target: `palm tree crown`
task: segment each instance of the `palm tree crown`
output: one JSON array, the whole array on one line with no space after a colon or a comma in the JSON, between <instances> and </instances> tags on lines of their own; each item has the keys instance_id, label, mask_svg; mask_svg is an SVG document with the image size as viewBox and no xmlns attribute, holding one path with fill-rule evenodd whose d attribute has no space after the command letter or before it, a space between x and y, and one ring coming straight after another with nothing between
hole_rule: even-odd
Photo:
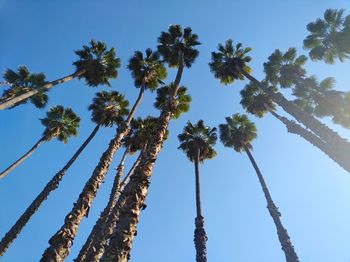
<instances>
[{"instance_id":1,"label":"palm tree crown","mask_svg":"<svg viewBox=\"0 0 350 262\"><path fill-rule=\"evenodd\" d=\"M134 78L134 82L135 86L139 88L143 85L147 88L153 91L158 87L158 85L163 83L161 80L167 77L167 72L163 64L159 59L159 55L158 52L153 52L150 48L145 50L145 57L141 51L136 51L133 56L129 61L128 68L132 73L132 77Z\"/></svg>"},{"instance_id":2,"label":"palm tree crown","mask_svg":"<svg viewBox=\"0 0 350 262\"><path fill-rule=\"evenodd\" d=\"M307 60L307 57L303 55L297 57L297 52L295 48L289 48L284 54L278 49L273 52L268 58L268 62L264 63L264 70L266 74L266 80L274 86L279 85L283 88L288 88L293 86L302 80L305 75L306 71L303 66Z\"/></svg>"},{"instance_id":3,"label":"palm tree crown","mask_svg":"<svg viewBox=\"0 0 350 262\"><path fill-rule=\"evenodd\" d=\"M187 27L183 29L180 25L170 25L168 28L168 32L162 32L158 40L158 51L163 57L164 61L168 63L170 67L179 67L179 57L180 51L183 55L183 59L185 66L189 68L195 60L199 53L198 50L194 49L195 46L200 45L197 34L193 34L191 28Z\"/></svg>"},{"instance_id":4,"label":"palm tree crown","mask_svg":"<svg viewBox=\"0 0 350 262\"><path fill-rule=\"evenodd\" d=\"M240 152L245 151L245 147L252 148L250 142L257 137L257 130L253 122L251 122L245 114L241 115L237 113L230 117L226 117L226 124L219 124L220 138L221 142L227 147L234 148L235 151Z\"/></svg>"},{"instance_id":5,"label":"palm tree crown","mask_svg":"<svg viewBox=\"0 0 350 262\"><path fill-rule=\"evenodd\" d=\"M4 102L9 99L11 99L27 92L33 89L38 89L47 83L45 75L42 73L35 74L30 73L26 66L20 66L16 72L10 69L7 69L4 74L4 80L12 86L3 92L1 99L0 97L0 102ZM26 103L29 101L37 107L42 109L46 105L48 101L48 97L44 91L40 91L40 92L33 96L27 99L20 102L16 103L13 107Z\"/></svg>"},{"instance_id":6,"label":"palm tree crown","mask_svg":"<svg viewBox=\"0 0 350 262\"><path fill-rule=\"evenodd\" d=\"M206 159L210 159L216 156L216 152L213 147L215 144L217 139L216 128L211 128L204 125L204 120L199 120L194 126L189 120L184 128L182 133L178 135L178 137L180 144L178 148L185 152L190 161L194 162L199 150L199 161L202 162Z\"/></svg>"},{"instance_id":7,"label":"palm tree crown","mask_svg":"<svg viewBox=\"0 0 350 262\"><path fill-rule=\"evenodd\" d=\"M331 77L326 78L319 82L314 75L305 79L298 84L293 90L293 94L297 97L294 102L305 111L320 118L327 117L332 117L332 121L337 124L339 124L346 128L350 128L350 99L349 92L344 92L338 91L334 89L335 83L335 79Z\"/></svg>"},{"instance_id":8,"label":"palm tree crown","mask_svg":"<svg viewBox=\"0 0 350 262\"><path fill-rule=\"evenodd\" d=\"M141 118L133 119L131 123L131 130L128 136L123 140L125 147L129 147L129 151L130 153L134 153L139 150L142 150L146 145L147 144L151 134L155 131L156 131L157 127L158 118L150 116L147 116L147 117L143 119ZM164 136L164 140L166 140L168 135L168 130Z\"/></svg>"},{"instance_id":9,"label":"palm tree crown","mask_svg":"<svg viewBox=\"0 0 350 262\"><path fill-rule=\"evenodd\" d=\"M92 113L91 119L98 125L109 127L113 126L114 124L119 125L124 121L124 117L129 113L128 107L129 103L125 98L125 97L116 91L106 92L108 91L101 91L103 92L98 92L93 100L93 102L88 108Z\"/></svg>"},{"instance_id":10,"label":"palm tree crown","mask_svg":"<svg viewBox=\"0 0 350 262\"><path fill-rule=\"evenodd\" d=\"M263 117L268 110L267 106L271 109L275 110L275 105L274 103L269 96L268 96L258 87L256 83L252 82L250 82L250 83L246 85L244 89L240 91L241 96L242 98L240 102L244 109L248 112L260 118ZM266 80L263 84L267 85Z\"/></svg>"},{"instance_id":11,"label":"palm tree crown","mask_svg":"<svg viewBox=\"0 0 350 262\"><path fill-rule=\"evenodd\" d=\"M175 107L172 111L172 116L175 120L176 119L183 113L188 111L190 107L191 97L191 96L187 94L187 88L183 86L179 87L179 88L175 98L176 98L175 103ZM171 104L170 99L170 95L173 88L173 84L171 83L170 85L162 87L157 90L157 96L154 105L158 110L164 111L169 110Z\"/></svg>"},{"instance_id":12,"label":"palm tree crown","mask_svg":"<svg viewBox=\"0 0 350 262\"><path fill-rule=\"evenodd\" d=\"M343 62L344 60L349 58L350 52L350 15L344 16L344 9L327 9L324 14L324 19L319 18L314 22L312 22L307 25L307 29L310 33L304 41L304 48L310 50L309 55L312 60L323 60L327 63L332 64L338 59Z\"/></svg>"},{"instance_id":13,"label":"palm tree crown","mask_svg":"<svg viewBox=\"0 0 350 262\"><path fill-rule=\"evenodd\" d=\"M55 137L60 141L67 143L69 137L73 136L77 136L77 129L80 123L80 118L75 114L71 108L65 108L61 106L56 106L51 108L47 113L46 118L40 119L42 124L46 127L43 134L47 141Z\"/></svg>"},{"instance_id":14,"label":"palm tree crown","mask_svg":"<svg viewBox=\"0 0 350 262\"><path fill-rule=\"evenodd\" d=\"M79 76L79 79L83 77L86 81L87 85L94 87L100 85L106 85L110 86L109 79L112 78L116 78L118 73L117 70L120 66L120 59L116 57L115 49L113 48L107 51L107 47L105 43L98 41L90 40L90 46L83 45L83 49L74 52L81 58L73 63L76 67L76 72L80 71L85 72Z\"/></svg>"},{"instance_id":15,"label":"palm tree crown","mask_svg":"<svg viewBox=\"0 0 350 262\"><path fill-rule=\"evenodd\" d=\"M228 39L223 46L223 44L218 45L218 52L212 52L211 57L211 61L209 64L210 69L214 74L215 78L218 78L222 84L227 84L232 83L236 80L243 80L244 77L240 70L250 73L251 69L246 65L251 61L251 57L246 54L251 51L251 48L242 48L242 44L238 43L234 48L232 39Z\"/></svg>"}]
</instances>

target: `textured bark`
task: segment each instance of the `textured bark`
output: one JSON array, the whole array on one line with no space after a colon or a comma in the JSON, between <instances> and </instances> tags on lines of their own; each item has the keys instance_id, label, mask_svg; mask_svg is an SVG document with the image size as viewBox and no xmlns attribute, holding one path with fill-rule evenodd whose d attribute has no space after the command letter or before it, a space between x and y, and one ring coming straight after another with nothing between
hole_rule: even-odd
<instances>
[{"instance_id":1,"label":"textured bark","mask_svg":"<svg viewBox=\"0 0 350 262\"><path fill-rule=\"evenodd\" d=\"M114 155L115 153L121 145L121 140L130 132L130 123L134 116L135 112L141 101L144 93L145 87L143 84L138 96L125 122L124 122L118 127L116 136L111 140L107 149L101 157L98 164L93 172L93 174L85 185L78 199L70 213L66 217L64 223L60 230L53 235L49 241L50 246L45 250L40 261L41 262L49 262L53 261L61 262L68 256L70 247L71 247L79 226L81 220L86 216L87 216L92 202L96 195L99 188L103 182Z\"/></svg>"},{"instance_id":2,"label":"textured bark","mask_svg":"<svg viewBox=\"0 0 350 262\"><path fill-rule=\"evenodd\" d=\"M119 188L119 192L123 192L122 191L127 181L134 172L136 167L138 166L140 162L142 157L143 151L141 151L137 159L134 163L133 165L130 169L128 173L124 178L120 184Z\"/></svg>"},{"instance_id":3,"label":"textured bark","mask_svg":"<svg viewBox=\"0 0 350 262\"><path fill-rule=\"evenodd\" d=\"M196 261L199 262L206 262L207 260L206 241L208 240L204 227L204 219L202 216L200 217L197 216L195 219L195 223L194 240L196 251Z\"/></svg>"},{"instance_id":4,"label":"textured bark","mask_svg":"<svg viewBox=\"0 0 350 262\"><path fill-rule=\"evenodd\" d=\"M201 205L200 190L200 183L199 166L200 152L201 151L197 150L195 160L195 175L196 201L196 205L197 215L195 219L195 223L194 240L196 252L196 261L199 262L206 262L207 260L206 242L208 238L207 237L204 227L204 219L202 215Z\"/></svg>"},{"instance_id":5,"label":"textured bark","mask_svg":"<svg viewBox=\"0 0 350 262\"><path fill-rule=\"evenodd\" d=\"M44 188L40 193L30 205L3 238L0 243L0 257L4 254L14 240L22 230L26 224L39 208L42 203L46 200L51 192L58 188L59 184L66 172L79 156L80 154L94 137L99 129L99 126L96 126L92 132L86 140L62 169L58 172L55 175L47 184Z\"/></svg>"},{"instance_id":6,"label":"textured bark","mask_svg":"<svg viewBox=\"0 0 350 262\"><path fill-rule=\"evenodd\" d=\"M116 261L121 262L125 262L129 260L133 240L137 232L136 228L139 220L140 211L144 208L145 201L150 183L150 179L152 174L154 164L161 149L168 125L171 119L173 107L175 103L174 99L176 96L179 86L183 70L183 55L179 53L179 67L174 84L173 95L170 104L170 108L166 111L162 111L159 117L157 129L151 136L146 149L139 166L136 169L129 182L121 194L115 208L119 212L116 226L103 255L100 261L107 262Z\"/></svg>"},{"instance_id":7,"label":"textured bark","mask_svg":"<svg viewBox=\"0 0 350 262\"><path fill-rule=\"evenodd\" d=\"M53 235L49 241L50 246L45 250L40 261L43 262L53 262L51 261L59 262L63 261L68 256L70 247L73 245L73 241L77 233L79 224L84 217L87 216L92 202L96 195L99 188L103 182L114 155L117 150L121 145L122 138L129 132L129 128L123 123L118 129L116 136L111 140L107 149L101 157L98 164L94 170L92 175L87 182L72 209L67 215L61 228Z\"/></svg>"},{"instance_id":8,"label":"textured bark","mask_svg":"<svg viewBox=\"0 0 350 262\"><path fill-rule=\"evenodd\" d=\"M172 114L163 112L159 118L158 129L156 133L152 134L151 141L143 156L139 166L131 177L129 182L125 187L119 198L118 202L115 208L118 210L119 219L117 220L117 224L103 255L101 261L113 261L124 262L128 261L133 239L136 234L136 227L139 220L140 212L144 205L149 186L154 164L161 149L164 135L165 135Z\"/></svg>"},{"instance_id":9,"label":"textured bark","mask_svg":"<svg viewBox=\"0 0 350 262\"><path fill-rule=\"evenodd\" d=\"M43 142L48 140L48 138L44 136L33 146L33 147L22 156L16 161L3 171L0 174L0 179L4 178L5 176L19 165L33 153Z\"/></svg>"},{"instance_id":10,"label":"textured bark","mask_svg":"<svg viewBox=\"0 0 350 262\"><path fill-rule=\"evenodd\" d=\"M292 102L285 99L283 95L278 92L274 92L268 88L256 79L249 74L245 72L241 69L237 68L246 78L255 83L260 87L262 91L266 93L275 103L282 107L285 111L291 115L299 122L305 125L309 129L326 142L330 144L334 150L339 151L339 155L342 155L345 161L350 151L350 143L345 139L340 136L334 131L325 125L309 114L305 112Z\"/></svg>"},{"instance_id":11,"label":"textured bark","mask_svg":"<svg viewBox=\"0 0 350 262\"><path fill-rule=\"evenodd\" d=\"M345 170L350 173L350 161L347 161L344 157L339 155L339 151L336 150L313 133L291 120L290 120L285 117L281 116L274 111L270 109L268 109L271 114L276 118L286 125L288 132L296 134L303 138L310 143L318 148L322 151L329 157Z\"/></svg>"},{"instance_id":12,"label":"textured bark","mask_svg":"<svg viewBox=\"0 0 350 262\"><path fill-rule=\"evenodd\" d=\"M15 106L16 104L33 96L37 94L41 91L46 91L55 86L56 85L67 82L75 78L80 76L86 72L82 70L74 73L70 75L58 79L53 81L46 84L40 88L32 90L16 97L6 101L2 103L0 103L0 110Z\"/></svg>"},{"instance_id":13,"label":"textured bark","mask_svg":"<svg viewBox=\"0 0 350 262\"><path fill-rule=\"evenodd\" d=\"M107 242L107 238L111 235L116 224L117 219L119 218L119 211L114 209L115 205L115 202L109 211L108 215L102 224L95 230L93 238L90 244L89 249L85 257L81 260L78 260L74 262L87 261L91 262L94 261L99 261L99 260L103 254L105 246ZM134 171L136 166L140 163L142 152L141 151L138 157L131 168L128 173L120 184L118 188L116 188L117 192L115 192L115 200L117 201L119 193L122 191L125 184L128 178L132 175Z\"/></svg>"},{"instance_id":14,"label":"textured bark","mask_svg":"<svg viewBox=\"0 0 350 262\"><path fill-rule=\"evenodd\" d=\"M286 258L286 262L299 262L299 259L294 248L287 231L282 224L280 217L281 215L273 201L266 184L262 175L248 147L244 146L244 148L255 170L262 188L264 194L267 202L267 207L276 227L279 240L283 250Z\"/></svg>"},{"instance_id":15,"label":"textured bark","mask_svg":"<svg viewBox=\"0 0 350 262\"><path fill-rule=\"evenodd\" d=\"M96 235L101 231L104 225L107 221L107 219L114 206L116 202L119 190L120 182L123 172L125 164L125 159L129 151L129 148L126 148L123 155L117 168L117 173L115 177L109 198L108 204L101 213L97 221L80 251L76 259L74 259L74 262L80 262L87 261L91 262L94 261L98 261L98 257L94 258L94 251L91 247Z\"/></svg>"}]
</instances>

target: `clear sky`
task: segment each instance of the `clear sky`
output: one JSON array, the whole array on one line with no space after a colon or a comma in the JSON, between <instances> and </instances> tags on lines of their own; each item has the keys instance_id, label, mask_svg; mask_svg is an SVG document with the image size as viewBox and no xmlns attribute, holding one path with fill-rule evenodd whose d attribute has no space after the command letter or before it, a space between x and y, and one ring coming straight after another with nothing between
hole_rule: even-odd
<instances>
[{"instance_id":1,"label":"clear sky","mask_svg":"<svg viewBox=\"0 0 350 262\"><path fill-rule=\"evenodd\" d=\"M194 167L178 149L177 137L187 120L196 121L202 117L208 125L216 126L224 121L225 117L237 112L244 113L240 105L239 90L244 86L244 82L222 87L209 71L210 52L215 50L218 43L231 38L253 48L251 53L253 73L259 80L263 77L262 64L276 48L285 49L294 45L303 54L302 41L307 35L306 24L321 16L326 8L345 8L348 15L350 8L349 2L344 0L244 1L220 0L181 0L175 1L153 0L146 1L80 0L48 1L0 0L0 71L25 65L33 72L45 72L49 81L71 73L75 70L71 63L76 59L73 52L92 39L105 41L110 47L115 47L122 63L118 79L111 81L113 89L124 93L131 103L136 98L137 92L126 66L128 60L134 51L155 48L160 31L166 30L169 24L179 24L192 27L202 43L199 47L200 55L191 69L184 72L182 84L188 87L193 100L190 111L170 125L170 136L157 160L147 201L148 208L142 213L131 255L132 262L186 262L195 260L193 237L195 212ZM302 139L288 133L283 125L269 115L262 119L251 118L258 126L258 138L253 144L253 153L264 175L274 200L282 214L283 222L302 262L350 262L350 256L350 176L324 154ZM201 165L202 207L206 222L208 262L277 262L285 260L256 175L246 155L237 153L217 143L218 157ZM67 84L58 86L49 92L50 102L46 109L40 111L30 104L0 112L0 169L4 168L32 146L41 136L43 129L38 119L43 117L50 106L60 104L74 109L82 119L78 138L72 138L66 145L55 140L44 144L24 163L0 182L0 238L7 231L48 181L66 162L94 128L86 109L97 91L107 90L107 87L92 88L85 86L83 81L74 80ZM38 261L50 237L62 225L65 214L69 212L115 130L104 128L100 132L69 171L59 187L41 207L0 261L5 262ZM75 258L107 200L116 164L121 156L118 152L105 181L93 203L89 217L83 220L67 261L71 261ZM330 65L308 62L308 73L316 75L321 79L330 76L337 77L337 89L348 90L350 82L349 63ZM137 115L159 114L153 107L154 95L148 92ZM350 132L325 121L345 137L350 137ZM168 81L173 78L175 71L170 69ZM133 159L128 158L127 166L132 165Z\"/></svg>"}]
</instances>

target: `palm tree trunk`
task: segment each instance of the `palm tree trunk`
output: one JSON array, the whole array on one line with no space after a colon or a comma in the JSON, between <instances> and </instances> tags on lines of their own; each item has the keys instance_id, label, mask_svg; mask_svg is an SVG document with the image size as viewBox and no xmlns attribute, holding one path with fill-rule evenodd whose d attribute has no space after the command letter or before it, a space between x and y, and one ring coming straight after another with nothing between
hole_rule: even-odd
<instances>
[{"instance_id":1,"label":"palm tree trunk","mask_svg":"<svg viewBox=\"0 0 350 262\"><path fill-rule=\"evenodd\" d=\"M278 92L274 92L260 82L242 69L238 67L237 68L245 77L259 86L263 92L267 94L274 102L280 106L287 112L291 115L299 122L305 125L309 129L319 136L322 139L340 152L339 155L347 155L350 151L350 143L345 139L341 137L334 131L310 115L301 110L297 105L291 102L284 98L282 94Z\"/></svg>"},{"instance_id":2,"label":"palm tree trunk","mask_svg":"<svg viewBox=\"0 0 350 262\"><path fill-rule=\"evenodd\" d=\"M125 158L129 152L129 148L126 148L123 154L119 164L117 168L117 173L114 180L110 195L108 204L105 208L101 213L97 221L89 235L87 239L74 262L82 262L86 260L89 261L98 261L96 260L92 260L91 254L94 253L91 247L96 235L101 231L103 227L106 222L108 217L116 202L119 191L120 182L123 172L125 164Z\"/></svg>"},{"instance_id":3,"label":"palm tree trunk","mask_svg":"<svg viewBox=\"0 0 350 262\"><path fill-rule=\"evenodd\" d=\"M267 202L267 207L276 227L279 240L283 250L286 258L286 262L299 262L299 259L296 253L287 231L283 226L280 217L281 215L274 203L272 199L266 184L262 175L248 147L244 145L244 148L256 172Z\"/></svg>"},{"instance_id":4,"label":"palm tree trunk","mask_svg":"<svg viewBox=\"0 0 350 262\"><path fill-rule=\"evenodd\" d=\"M15 106L16 104L33 96L37 94L41 91L46 91L56 85L67 82L75 78L80 76L85 73L85 70L81 70L72 74L58 79L53 81L46 84L40 88L34 89L30 91L18 96L11 99L2 103L0 103L0 110Z\"/></svg>"},{"instance_id":5,"label":"palm tree trunk","mask_svg":"<svg viewBox=\"0 0 350 262\"><path fill-rule=\"evenodd\" d=\"M116 136L111 140L107 149L101 157L98 164L94 170L92 175L85 185L77 201L74 205L70 213L68 213L62 226L51 238L49 241L50 246L45 250L40 261L41 262L50 262L53 260L59 262L63 261L69 255L69 250L72 245L80 223L83 218L88 216L91 203L96 196L98 190L103 182L114 155L121 145L121 140L130 132L130 123L133 117L137 107L140 103L144 92L144 88L141 88L137 99L126 121L118 127Z\"/></svg>"},{"instance_id":6,"label":"palm tree trunk","mask_svg":"<svg viewBox=\"0 0 350 262\"><path fill-rule=\"evenodd\" d=\"M130 176L134 172L135 168L140 162L142 154L142 150L137 159L123 180L115 190L111 194L115 194L114 200L115 200L114 204L108 210L108 215L107 210L103 221L99 225L93 228L94 234L90 239L89 244L85 243L85 244L89 245L85 252L85 256L80 250L79 256L74 262L80 262L87 261L91 262L95 261L99 261L99 260L103 254L106 243L108 237L112 232L115 226L115 224L119 216L119 211L114 209L118 196L123 189L123 187ZM116 185L116 183L113 184Z\"/></svg>"},{"instance_id":7,"label":"palm tree trunk","mask_svg":"<svg viewBox=\"0 0 350 262\"><path fill-rule=\"evenodd\" d=\"M117 203L114 209L119 210L119 218L116 226L103 255L100 261L103 262L113 262L111 261L125 262L129 260L133 240L137 232L136 228L139 220L140 211L144 206L152 174L154 164L161 149L168 126L172 116L172 108L175 104L174 98L176 97L182 75L184 63L182 54L179 54L179 68L174 83L173 91L176 90L171 97L170 103L172 107L165 111L162 111L159 117L157 129L151 136L148 144L139 166L131 177L129 182L121 194Z\"/></svg>"},{"instance_id":8,"label":"palm tree trunk","mask_svg":"<svg viewBox=\"0 0 350 262\"><path fill-rule=\"evenodd\" d=\"M122 191L127 181L134 172L136 167L138 166L142 158L142 153L143 155L144 150L142 150L139 155L138 157L131 168L130 169L128 173L124 178L120 184L119 191L120 192Z\"/></svg>"},{"instance_id":9,"label":"palm tree trunk","mask_svg":"<svg viewBox=\"0 0 350 262\"><path fill-rule=\"evenodd\" d=\"M125 122L126 125L129 126L139 105L143 97L145 89L145 81L143 78L142 83L138 97L133 106Z\"/></svg>"},{"instance_id":10,"label":"palm tree trunk","mask_svg":"<svg viewBox=\"0 0 350 262\"><path fill-rule=\"evenodd\" d=\"M48 140L46 136L43 136L33 147L22 156L16 161L3 171L0 174L0 179L4 178L5 176L19 165L33 153L43 142Z\"/></svg>"},{"instance_id":11,"label":"palm tree trunk","mask_svg":"<svg viewBox=\"0 0 350 262\"><path fill-rule=\"evenodd\" d=\"M208 238L207 237L204 227L204 218L202 215L201 205L200 192L200 187L199 166L199 160L200 152L198 149L197 152L195 159L195 176L196 184L195 182L196 190L196 203L197 215L195 219L195 223L194 240L196 251L196 261L199 262L206 262L207 260L206 242Z\"/></svg>"},{"instance_id":12,"label":"palm tree trunk","mask_svg":"<svg viewBox=\"0 0 350 262\"><path fill-rule=\"evenodd\" d=\"M338 151L332 148L332 147L317 136L303 127L293 121L290 120L285 117L281 116L278 114L273 110L267 106L266 107L271 114L280 121L285 124L289 133L293 133L298 135L303 138L310 143L318 148L322 151L329 157L345 170L350 173L350 161L347 161L344 157L340 156Z\"/></svg>"},{"instance_id":13,"label":"palm tree trunk","mask_svg":"<svg viewBox=\"0 0 350 262\"><path fill-rule=\"evenodd\" d=\"M100 125L97 125L89 136L73 156L61 170L51 179L40 193L25 211L12 227L6 234L2 239L0 243L0 257L4 254L14 240L22 230L26 224L39 208L42 203L48 198L49 194L57 188L65 173L76 160L80 154L94 137L99 129Z\"/></svg>"}]
</instances>

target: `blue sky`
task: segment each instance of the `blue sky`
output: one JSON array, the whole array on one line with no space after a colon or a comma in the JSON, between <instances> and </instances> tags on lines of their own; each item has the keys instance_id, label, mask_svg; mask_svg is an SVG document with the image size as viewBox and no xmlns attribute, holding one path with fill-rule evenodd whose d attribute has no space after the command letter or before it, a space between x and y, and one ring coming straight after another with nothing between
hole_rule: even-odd
<instances>
[{"instance_id":1,"label":"blue sky","mask_svg":"<svg viewBox=\"0 0 350 262\"><path fill-rule=\"evenodd\" d=\"M188 87L193 100L190 111L170 125L170 136L157 160L147 201L148 208L142 213L131 255L132 262L149 262L154 261L181 262L194 261L195 255L193 240L195 205L193 166L178 149L177 137L188 120L196 121L202 117L208 125L216 126L224 121L225 117L237 112L244 113L240 105L239 90L244 87L244 82L222 87L209 71L210 52L215 50L218 43L231 38L253 48L251 53L253 74L259 79L263 78L262 64L276 48L285 49L294 45L303 54L302 41L307 34L306 24L321 16L326 8L345 8L348 15L350 8L349 2L339 0L277 1L184 0L172 1L151 0L147 1L78 0L72 1L34 1L0 0L0 70L26 65L32 72L44 72L50 80L72 73L74 69L72 62L76 59L73 52L92 39L105 41L110 47L115 47L122 64L118 79L111 81L113 89L124 93L131 103L136 98L137 92L126 66L128 60L134 51L155 48L157 37L170 24L179 24L192 27L202 43L199 47L200 55L192 67L184 72L182 84ZM324 154L300 138L288 133L284 126L270 116L261 119L251 118L258 126L258 138L253 144L253 153L260 167L301 261L333 262L349 262L350 210L350 176ZM257 178L247 156L225 148L219 142L216 147L219 156L201 165L202 205L208 237L208 261L239 262L261 262L284 261L284 257ZM0 169L5 168L39 139L43 130L39 120L50 106L60 104L74 109L82 119L78 138L72 138L66 145L55 140L45 143L24 163L0 182L0 236L2 237L55 173L61 168L94 128L86 109L97 91L108 90L107 87L92 88L85 86L83 81L76 80L56 87L49 93L50 103L44 111L36 109L30 104L0 112ZM0 261L8 262L27 261L38 261L51 235L62 225L65 214L70 211L82 188L114 133L114 128L99 130L96 137L69 171L59 187L42 206ZM75 258L107 200L116 166L122 152L116 155L106 179L93 203L89 217L83 220L67 261L71 261ZM337 89L349 90L349 62L330 65L308 61L307 72L322 78L333 76L337 79ZM154 94L147 93L137 116L159 113L153 108ZM346 137L350 138L350 132L335 126L326 119L326 123ZM168 81L173 78L175 71L170 69ZM131 166L133 158L128 158L126 166Z\"/></svg>"}]
</instances>

